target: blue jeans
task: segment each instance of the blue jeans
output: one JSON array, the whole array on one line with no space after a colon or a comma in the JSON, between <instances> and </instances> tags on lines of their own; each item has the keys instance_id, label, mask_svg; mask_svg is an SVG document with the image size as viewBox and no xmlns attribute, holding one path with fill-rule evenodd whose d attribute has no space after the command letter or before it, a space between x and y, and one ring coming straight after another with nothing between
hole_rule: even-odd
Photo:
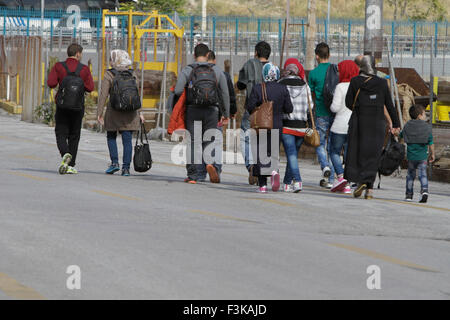
<instances>
[{"instance_id":1,"label":"blue jeans","mask_svg":"<svg viewBox=\"0 0 450 320\"><path fill-rule=\"evenodd\" d=\"M317 156L322 170L327 166L331 169L331 174L329 180L330 183L333 183L335 174L334 169L332 163L328 161L328 156L330 153L330 135L328 135L328 139L326 139L328 131L330 129L334 119L334 117L328 116L323 117L316 117L316 128L318 131L320 138L320 145L316 149Z\"/></svg>"},{"instance_id":2,"label":"blue jeans","mask_svg":"<svg viewBox=\"0 0 450 320\"><path fill-rule=\"evenodd\" d=\"M294 179L296 183L297 182L302 182L301 177L299 169L298 160L298 153L301 146L305 138L301 137L282 133L282 141L286 155L287 161L286 169L285 174L283 181L284 184L291 184Z\"/></svg>"},{"instance_id":3,"label":"blue jeans","mask_svg":"<svg viewBox=\"0 0 450 320\"><path fill-rule=\"evenodd\" d=\"M241 123L241 129L242 129L240 138L241 146L241 150L243 154L244 159L247 170L249 170L252 160L252 156L250 148L249 136L245 136L245 132L249 129L250 129L250 116L249 112L245 109Z\"/></svg>"},{"instance_id":4,"label":"blue jeans","mask_svg":"<svg viewBox=\"0 0 450 320\"><path fill-rule=\"evenodd\" d=\"M347 134L339 134L331 132L330 133L330 156L332 163L337 175L340 175L344 173L344 170L341 159L341 153L343 146L344 148L344 159L345 159L347 151Z\"/></svg>"},{"instance_id":5,"label":"blue jeans","mask_svg":"<svg viewBox=\"0 0 450 320\"><path fill-rule=\"evenodd\" d=\"M132 157L132 131L120 131L122 136L123 150L123 164L122 169L130 169L130 165ZM107 131L107 139L108 147L110 155L111 162L114 164L119 164L118 152L116 139L117 137L117 131Z\"/></svg>"},{"instance_id":6,"label":"blue jeans","mask_svg":"<svg viewBox=\"0 0 450 320\"><path fill-rule=\"evenodd\" d=\"M417 169L419 173L419 178L421 186L421 193L428 192L428 188L427 167L427 160L420 160L416 161L412 160L408 160L408 171L406 179L406 195L413 195L413 187Z\"/></svg>"}]
</instances>

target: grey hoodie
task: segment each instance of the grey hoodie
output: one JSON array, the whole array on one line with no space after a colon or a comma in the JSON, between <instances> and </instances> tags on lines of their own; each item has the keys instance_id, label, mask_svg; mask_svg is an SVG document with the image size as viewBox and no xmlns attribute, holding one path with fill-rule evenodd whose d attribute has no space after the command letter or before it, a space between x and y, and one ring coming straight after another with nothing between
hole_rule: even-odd
<instances>
[{"instance_id":1,"label":"grey hoodie","mask_svg":"<svg viewBox=\"0 0 450 320\"><path fill-rule=\"evenodd\" d=\"M222 110L223 115L225 118L229 118L230 101L229 97L228 86L226 77L223 71L217 66L215 65L212 67L216 75L219 85L219 89L221 93L220 97L222 101L221 106L223 106L224 110ZM187 66L183 68L178 77L176 85L174 92L179 97L183 92L188 82L191 73L193 69L191 66ZM196 62L193 64L209 64L206 62Z\"/></svg>"}]
</instances>

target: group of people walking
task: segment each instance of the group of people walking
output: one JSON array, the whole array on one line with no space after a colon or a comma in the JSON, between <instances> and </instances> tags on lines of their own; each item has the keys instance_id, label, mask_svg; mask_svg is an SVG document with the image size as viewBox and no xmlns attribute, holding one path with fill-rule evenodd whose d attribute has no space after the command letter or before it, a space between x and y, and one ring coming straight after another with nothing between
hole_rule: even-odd
<instances>
[{"instance_id":1,"label":"group of people walking","mask_svg":"<svg viewBox=\"0 0 450 320\"><path fill-rule=\"evenodd\" d=\"M315 50L318 66L306 76L304 68L296 57L287 59L281 69L270 61L271 48L268 43L261 41L255 45L255 56L244 64L239 73L238 80L234 88L230 75L217 66L215 54L207 45L200 43L194 49L195 62L180 71L174 91L175 98L173 114L182 115L181 127L189 133L186 167L187 175L185 182L192 184L205 180L208 173L211 183L220 183L221 165L221 154L212 161L206 160L202 153L222 139L203 140L203 135L210 129L221 129L237 114L235 88L245 91L244 111L241 124L241 145L246 167L249 173L249 185L257 184L259 193L268 193L268 177L272 191L277 191L282 188L277 159L274 167L272 154L278 154L279 143L283 145L287 160L282 191L298 193L302 190L302 180L299 167L298 152L306 139L317 132L320 142L315 148L321 171L320 186L334 192L353 193L350 185L354 184L353 196L360 197L365 190L365 199L373 198L373 188L387 132L393 135L400 135L400 122L388 88L387 81L377 76L371 56L359 56L354 60L343 60L337 66L330 64L330 49L326 43L319 43ZM110 69L105 72L99 94L97 117L107 132L107 141L111 163L104 173L113 174L120 170L116 139L118 131L122 136L123 150L122 176L129 176L132 157L132 132L139 130L144 121L139 98L138 81L131 67L132 62L125 50L112 50L110 56ZM68 60L55 65L49 76L48 85L54 87L58 86L55 134L62 161L58 169L60 174L76 173L75 163L84 109L84 92L92 91L94 86L90 69L81 64L82 47L73 43L68 49ZM406 200L412 200L412 189L416 169L419 168L421 185L421 201L425 203L428 196L428 183L423 167L428 158L428 145L434 160L434 151L431 131L423 120L424 110L416 105L409 111L415 125L407 125L401 135L408 144L408 159L411 158L408 174ZM256 134L256 141L252 141L247 131L251 129L251 114L266 102L270 102L272 109L272 124L266 135ZM336 78L331 99L327 92L334 67ZM272 160L268 162L261 159L261 147ZM416 130L426 128L426 137Z\"/></svg>"}]
</instances>

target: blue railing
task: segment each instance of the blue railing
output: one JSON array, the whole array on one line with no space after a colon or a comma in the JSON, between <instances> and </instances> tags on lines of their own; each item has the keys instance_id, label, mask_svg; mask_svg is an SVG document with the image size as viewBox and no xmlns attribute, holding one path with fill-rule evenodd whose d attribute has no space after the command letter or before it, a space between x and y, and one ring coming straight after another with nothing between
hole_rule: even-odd
<instances>
[{"instance_id":1,"label":"blue railing","mask_svg":"<svg viewBox=\"0 0 450 320\"><path fill-rule=\"evenodd\" d=\"M251 17L229 16L207 16L206 23L209 37L213 48L215 48L218 37L234 38L236 51L241 37L259 40L265 39L269 34L273 37L278 37L278 43L281 47L284 18L276 17ZM417 38L434 36L437 40L440 37L448 37L448 22L404 21L384 21L384 32L391 37L391 55L396 49L395 37L404 36L411 38L414 56L417 52ZM41 12L38 10L8 9L0 7L0 29L3 35L13 32L17 34L30 35L40 29ZM332 19L328 25L326 19L318 18L317 23L317 31L322 39L329 40L333 37L342 36L348 38L355 36L362 36L364 32L364 19ZM100 37L102 13L98 10L92 11L82 11L80 23L73 30L74 37L85 29ZM44 30L52 37L69 18L72 14L62 10L46 10L44 16ZM304 49L306 42L305 24L307 20L305 17L295 17L290 20L289 34L291 38L297 38L301 43ZM186 34L190 39L190 48L193 46L194 25L198 23L200 27L202 23L202 16L185 16L179 18L186 30ZM128 22L124 16L114 19L109 17L106 24L121 32L123 38L127 36L127 26ZM435 41L434 51L436 55L438 48L438 41ZM348 50L350 53L350 43L348 43Z\"/></svg>"}]
</instances>

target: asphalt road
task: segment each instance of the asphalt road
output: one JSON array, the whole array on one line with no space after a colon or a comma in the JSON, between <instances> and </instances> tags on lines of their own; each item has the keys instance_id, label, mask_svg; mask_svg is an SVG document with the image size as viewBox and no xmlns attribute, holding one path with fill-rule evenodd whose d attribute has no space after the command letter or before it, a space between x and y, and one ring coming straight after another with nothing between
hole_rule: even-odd
<instances>
[{"instance_id":1,"label":"asphalt road","mask_svg":"<svg viewBox=\"0 0 450 320\"><path fill-rule=\"evenodd\" d=\"M185 168L172 163L169 156L173 143L151 142L154 166L147 174L132 173L132 177L108 176L103 173L109 162L105 135L83 130L78 161L79 175L57 175L58 157L53 129L43 125L24 123L1 112L0 121L0 299L432 299L450 299L450 185L430 182L431 195L428 204L410 203L403 202L405 178L383 178L382 190L376 190L374 200L354 199L350 196L333 194L318 187L320 169L309 160L300 162L305 189L299 194L271 193L264 195L255 193L255 186L248 186L245 168L241 165L225 165L221 184L202 183L191 185L183 183ZM80 289L69 290L67 267L77 265L81 272ZM380 267L380 289L368 290L367 279L373 275L366 273L371 264Z\"/></svg>"}]
</instances>

